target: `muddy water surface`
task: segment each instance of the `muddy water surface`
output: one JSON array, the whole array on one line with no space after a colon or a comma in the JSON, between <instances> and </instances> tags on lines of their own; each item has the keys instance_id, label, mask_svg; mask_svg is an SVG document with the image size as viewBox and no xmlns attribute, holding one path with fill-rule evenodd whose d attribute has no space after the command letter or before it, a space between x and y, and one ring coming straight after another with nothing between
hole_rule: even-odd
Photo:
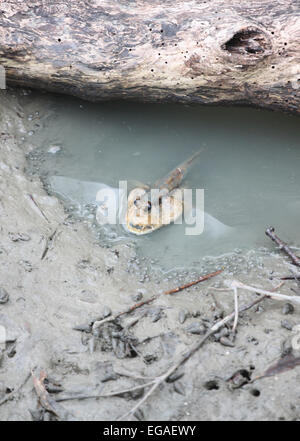
<instances>
[{"instance_id":1,"label":"muddy water surface","mask_svg":"<svg viewBox=\"0 0 300 441\"><path fill-rule=\"evenodd\" d=\"M270 225L284 228L288 239L298 236L298 221L300 213L300 178L299 119L291 116L244 108L219 108L185 107L173 105L147 105L117 102L100 104L86 103L73 98L33 92L23 98L28 130L23 137L23 142L33 144L34 149L29 158L29 172L41 174L50 192L62 197L70 213L80 217L92 227L100 243L107 246L120 242L134 242L139 256L148 258L164 269L190 267L217 256L229 259L234 254L246 250L272 246L264 235L265 228ZM97 190L107 186L117 190L120 180L127 181L129 190L141 183L152 184L200 148L205 148L183 183L185 188L204 189L205 200L204 204L205 216L204 232L197 236L186 236L185 231L186 225L171 225L147 236L137 237L127 233L121 225L100 227L95 220Z\"/></svg>"}]
</instances>

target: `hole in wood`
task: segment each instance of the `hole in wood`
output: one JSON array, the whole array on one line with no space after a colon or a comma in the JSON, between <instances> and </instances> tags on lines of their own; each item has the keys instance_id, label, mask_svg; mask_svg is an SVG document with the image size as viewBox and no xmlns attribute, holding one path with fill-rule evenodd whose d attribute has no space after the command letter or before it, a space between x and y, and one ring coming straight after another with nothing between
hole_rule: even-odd
<instances>
[{"instance_id":1,"label":"hole in wood","mask_svg":"<svg viewBox=\"0 0 300 441\"><path fill-rule=\"evenodd\" d=\"M258 29L250 28L246 28L234 34L234 36L222 45L222 49L227 51L233 54L239 54L243 55L252 54L261 54L265 52L265 50L269 49L270 44L268 42L266 37L263 32Z\"/></svg>"}]
</instances>

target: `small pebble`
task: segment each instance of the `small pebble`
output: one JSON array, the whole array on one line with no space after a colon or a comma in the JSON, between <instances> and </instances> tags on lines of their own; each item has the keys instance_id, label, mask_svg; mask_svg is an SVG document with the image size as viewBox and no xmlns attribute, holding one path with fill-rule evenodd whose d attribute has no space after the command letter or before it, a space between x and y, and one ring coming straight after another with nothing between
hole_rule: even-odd
<instances>
[{"instance_id":1,"label":"small pebble","mask_svg":"<svg viewBox=\"0 0 300 441\"><path fill-rule=\"evenodd\" d=\"M144 421L145 418L142 410L141 409L137 409L134 414L135 417L140 421Z\"/></svg>"},{"instance_id":2,"label":"small pebble","mask_svg":"<svg viewBox=\"0 0 300 441\"><path fill-rule=\"evenodd\" d=\"M176 381L175 383L174 381L174 391L178 393L179 394L184 396L185 395L185 391L183 386L181 382L180 381Z\"/></svg>"},{"instance_id":3,"label":"small pebble","mask_svg":"<svg viewBox=\"0 0 300 441\"><path fill-rule=\"evenodd\" d=\"M141 387L141 389L133 390L132 391L128 393L129 397L134 400L138 399L142 397L144 393L144 391Z\"/></svg>"},{"instance_id":4,"label":"small pebble","mask_svg":"<svg viewBox=\"0 0 300 441\"><path fill-rule=\"evenodd\" d=\"M284 315L291 314L294 312L294 306L290 303L286 303L283 305L282 312Z\"/></svg>"},{"instance_id":5,"label":"small pebble","mask_svg":"<svg viewBox=\"0 0 300 441\"><path fill-rule=\"evenodd\" d=\"M233 347L235 346L234 344L228 337L222 336L219 341L223 346Z\"/></svg>"},{"instance_id":6,"label":"small pebble","mask_svg":"<svg viewBox=\"0 0 300 441\"><path fill-rule=\"evenodd\" d=\"M225 328L222 328L220 332L215 333L214 336L217 342L218 341L219 341L221 337L228 337L229 333L229 332L228 328L224 327Z\"/></svg>"},{"instance_id":7,"label":"small pebble","mask_svg":"<svg viewBox=\"0 0 300 441\"><path fill-rule=\"evenodd\" d=\"M202 324L198 322L194 322L186 328L186 331L189 333L199 335L204 335L206 333L206 329L205 328Z\"/></svg>"},{"instance_id":8,"label":"small pebble","mask_svg":"<svg viewBox=\"0 0 300 441\"><path fill-rule=\"evenodd\" d=\"M49 384L46 385L46 390L50 393L55 393L53 394L59 393L63 391L64 391L63 387L59 385Z\"/></svg>"},{"instance_id":9,"label":"small pebble","mask_svg":"<svg viewBox=\"0 0 300 441\"><path fill-rule=\"evenodd\" d=\"M7 292L4 288L0 288L0 304L4 304L8 302L9 298L9 294Z\"/></svg>"},{"instance_id":10,"label":"small pebble","mask_svg":"<svg viewBox=\"0 0 300 441\"><path fill-rule=\"evenodd\" d=\"M287 320L283 320L282 322L281 320L281 326L286 329L291 331L293 329L293 325L288 321Z\"/></svg>"},{"instance_id":11,"label":"small pebble","mask_svg":"<svg viewBox=\"0 0 300 441\"><path fill-rule=\"evenodd\" d=\"M118 375L112 370L111 371L105 372L102 378L101 377L101 381L102 383L110 381L114 381L118 379Z\"/></svg>"},{"instance_id":12,"label":"small pebble","mask_svg":"<svg viewBox=\"0 0 300 441\"><path fill-rule=\"evenodd\" d=\"M150 364L157 360L157 356L153 354L148 354L144 355L144 360L146 364Z\"/></svg>"},{"instance_id":13,"label":"small pebble","mask_svg":"<svg viewBox=\"0 0 300 441\"><path fill-rule=\"evenodd\" d=\"M179 311L178 319L180 324L183 324L188 316L189 314L189 313L187 309L183 309Z\"/></svg>"},{"instance_id":14,"label":"small pebble","mask_svg":"<svg viewBox=\"0 0 300 441\"><path fill-rule=\"evenodd\" d=\"M184 371L182 370L178 370L176 371L169 376L166 380L166 382L171 383L176 381L181 378L184 374Z\"/></svg>"},{"instance_id":15,"label":"small pebble","mask_svg":"<svg viewBox=\"0 0 300 441\"><path fill-rule=\"evenodd\" d=\"M16 342L12 342L12 343L7 344L6 350L6 354L9 358L13 358L15 356L16 352Z\"/></svg>"},{"instance_id":16,"label":"small pebble","mask_svg":"<svg viewBox=\"0 0 300 441\"><path fill-rule=\"evenodd\" d=\"M293 350L292 344L291 341L287 340L284 340L281 346L281 357L288 356L286 355L292 354Z\"/></svg>"},{"instance_id":17,"label":"small pebble","mask_svg":"<svg viewBox=\"0 0 300 441\"><path fill-rule=\"evenodd\" d=\"M161 311L157 311L152 314L151 315L151 321L154 323L160 320L161 316Z\"/></svg>"}]
</instances>

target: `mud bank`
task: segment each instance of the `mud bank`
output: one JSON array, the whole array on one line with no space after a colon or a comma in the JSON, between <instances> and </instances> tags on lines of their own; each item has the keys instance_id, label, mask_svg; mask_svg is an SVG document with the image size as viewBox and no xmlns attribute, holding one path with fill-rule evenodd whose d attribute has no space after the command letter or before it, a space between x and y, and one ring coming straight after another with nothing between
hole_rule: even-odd
<instances>
[{"instance_id":1,"label":"mud bank","mask_svg":"<svg viewBox=\"0 0 300 441\"><path fill-rule=\"evenodd\" d=\"M24 129L22 108L18 99L19 91L10 90L1 92L0 109L0 285L9 294L9 301L0 304L0 325L5 328L7 342L1 346L0 363L0 420L58 419L55 415L41 410L34 388L31 371L37 376L42 368L47 374L49 391L54 399L78 394L83 395L107 394L111 392L131 388L143 382L139 376L153 377L165 371L180 355L202 336L190 332L215 321L223 309L227 314L233 310L233 297L231 293L215 292L212 298L208 286L223 286L223 280L234 277L226 271L215 278L172 296L162 296L154 302L122 318L119 323L106 325L98 335L92 336L89 324L109 314L124 310L136 302L175 287L174 280L153 280L141 282L138 272L130 272L128 263L135 260L135 249L125 244L110 249L101 247L84 224L69 218L60 202L46 193L39 179L25 174L26 156L30 151L19 142L19 136ZM300 310L296 308L292 314L284 315L282 303L266 300L256 308L251 309L240 317L236 339L233 347L224 346L213 337L184 364L183 375L178 381L165 383L147 401L133 418L148 420L300 420L299 367L280 374L235 388L227 380L239 370L244 379L257 377L291 347L292 332L289 328L300 323ZM80 420L115 420L135 405L142 395L140 390L118 396L98 399L72 400L61 402L60 418ZM291 266L285 257L276 251L263 250L255 254L257 264L233 276L243 282L269 289L278 284L278 277L289 274ZM285 294L291 295L291 288L299 289L294 281L287 281L280 291ZM248 303L255 298L251 293L240 293L240 304ZM245 261L253 259L253 251L245 255Z\"/></svg>"}]
</instances>

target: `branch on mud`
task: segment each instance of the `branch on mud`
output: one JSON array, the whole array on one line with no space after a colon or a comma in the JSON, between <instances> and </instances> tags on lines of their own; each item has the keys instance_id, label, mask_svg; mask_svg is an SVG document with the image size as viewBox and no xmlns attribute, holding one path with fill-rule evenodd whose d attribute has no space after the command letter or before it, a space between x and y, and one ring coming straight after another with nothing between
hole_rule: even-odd
<instances>
[{"instance_id":1,"label":"branch on mud","mask_svg":"<svg viewBox=\"0 0 300 441\"><path fill-rule=\"evenodd\" d=\"M220 274L224 270L218 270L218 271L202 276L197 280L173 289L166 291L159 295L155 295L144 301L137 303L123 311L116 314L94 322L92 330L94 334L100 326L104 323L114 321L118 318L123 315L128 314L141 307L145 305L150 303L163 295L170 295L181 291L190 287Z\"/></svg>"},{"instance_id":2,"label":"branch on mud","mask_svg":"<svg viewBox=\"0 0 300 441\"><path fill-rule=\"evenodd\" d=\"M274 232L275 231L274 227L270 227L266 230L265 234L269 237L278 245L280 250L282 250L290 257L292 261L295 265L300 266L300 258L295 255L289 246L278 237Z\"/></svg>"},{"instance_id":3,"label":"branch on mud","mask_svg":"<svg viewBox=\"0 0 300 441\"><path fill-rule=\"evenodd\" d=\"M254 287L244 284L243 283L236 280L231 281L227 282L228 288L224 289L217 289L221 291L228 290L243 289L254 293L263 295L265 297L271 298L274 300L289 302L294 303L292 304L300 305L300 297L296 296L290 296L278 293L274 293L273 291L269 291Z\"/></svg>"},{"instance_id":4,"label":"branch on mud","mask_svg":"<svg viewBox=\"0 0 300 441\"><path fill-rule=\"evenodd\" d=\"M189 350L182 355L176 363L165 373L153 380L152 386L142 399L129 411L117 420L122 420L127 417L133 415L140 407L152 394L157 388L157 387L165 381L181 366L193 355L199 350L208 339L212 335L216 332L226 324L236 318L237 313L236 308L233 312L213 325L207 332L202 339L198 342ZM269 296L265 295L255 300L250 304L241 306L238 310L239 314L251 308L259 303ZM275 290L282 286L282 281L281 284L274 288L273 290Z\"/></svg>"},{"instance_id":5,"label":"branch on mud","mask_svg":"<svg viewBox=\"0 0 300 441\"><path fill-rule=\"evenodd\" d=\"M272 291L266 291L268 294L263 295L250 303L251 304L244 305L236 309L236 302L235 305L235 310L224 318L220 320L211 327L200 341L196 342L188 351L184 352L174 364L163 374L157 377L152 380L131 388L123 390L115 391L105 394L98 394L70 396L60 397L57 401L75 400L76 399L102 398L122 395L140 389L150 388L139 402L131 409L117 420L122 420L138 411L138 410L162 383L168 380L175 372L182 365L199 350L208 339L208 338L214 334L225 325L233 320L236 321L237 313L240 314L250 309L269 297L274 295L274 291L281 287L284 282L281 282L278 286L272 289ZM241 284L244 289L246 285ZM253 290L257 290L254 287ZM237 288L242 286L238 286Z\"/></svg>"}]
</instances>

